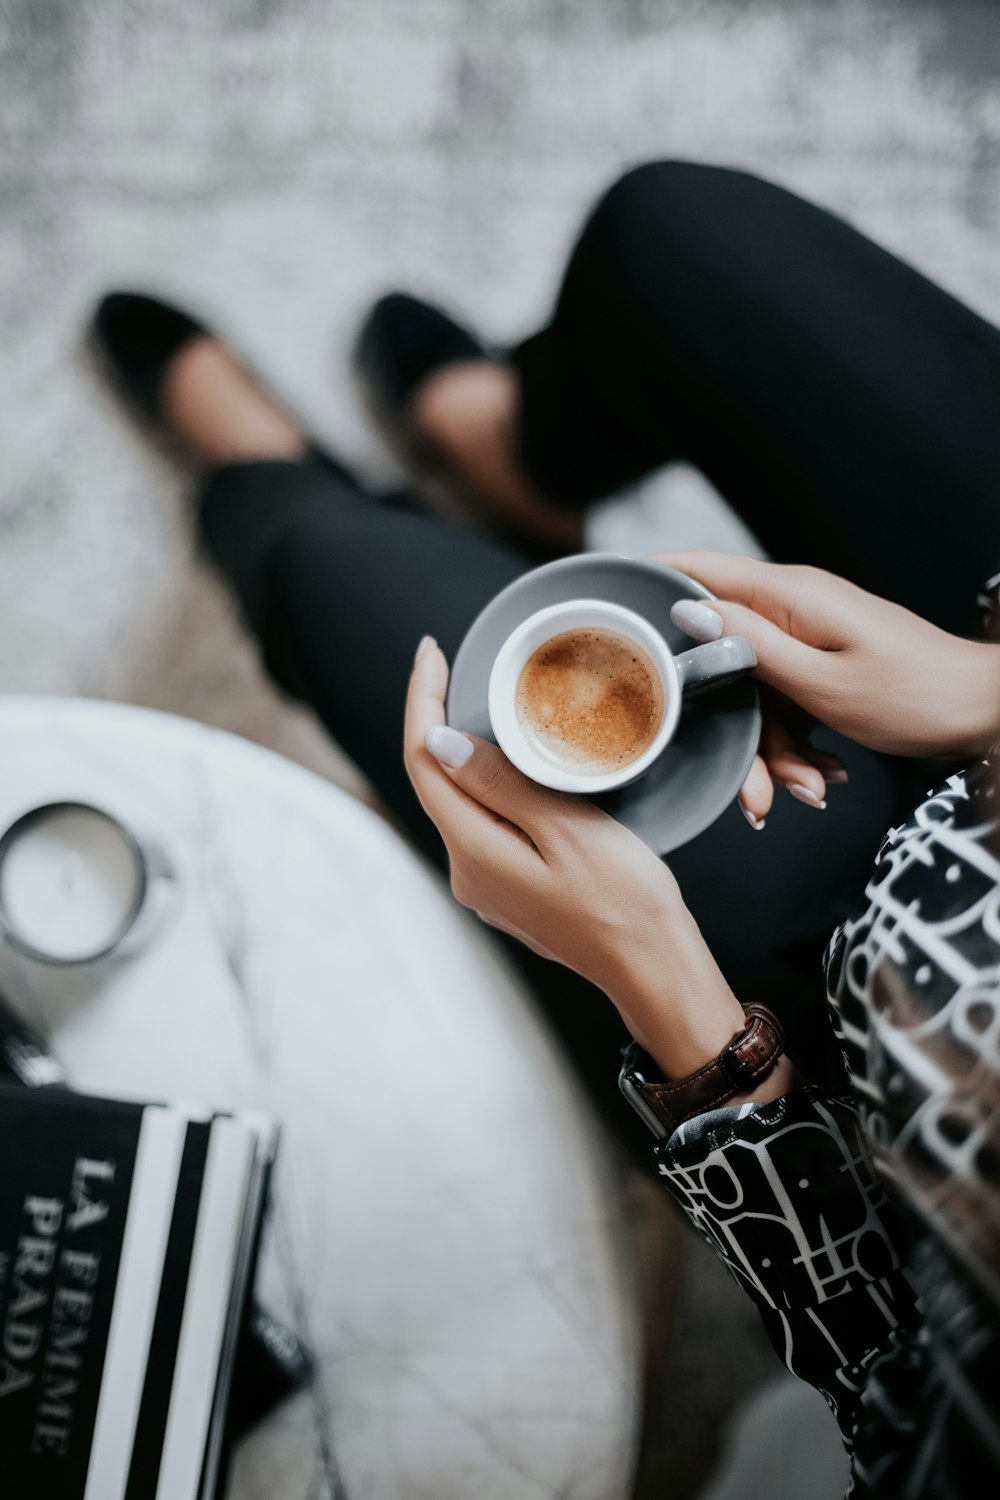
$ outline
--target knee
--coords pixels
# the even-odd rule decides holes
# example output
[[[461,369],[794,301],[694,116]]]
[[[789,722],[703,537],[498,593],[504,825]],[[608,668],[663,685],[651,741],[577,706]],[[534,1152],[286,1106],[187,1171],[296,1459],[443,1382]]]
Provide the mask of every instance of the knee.
[[[590,233],[620,244],[629,242],[633,234],[700,236],[731,233],[735,222],[753,218],[769,200],[792,197],[776,186],[743,170],[685,161],[653,160],[634,166],[618,179],[599,202],[588,227]]]
[[[672,200],[686,193],[690,183],[718,169],[697,163],[664,159],[644,161],[628,169],[609,188],[600,204],[610,213],[628,213],[653,201],[664,199]]]

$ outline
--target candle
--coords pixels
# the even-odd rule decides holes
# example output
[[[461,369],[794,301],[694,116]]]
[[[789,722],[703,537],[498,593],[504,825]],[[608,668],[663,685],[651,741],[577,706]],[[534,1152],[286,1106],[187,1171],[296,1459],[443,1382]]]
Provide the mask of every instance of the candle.
[[[34,957],[54,963],[83,962],[111,951],[130,929],[143,904],[147,878],[142,853],[134,838],[113,818],[99,809],[76,803],[57,803],[31,811],[11,826],[0,842],[0,923],[9,942]]]

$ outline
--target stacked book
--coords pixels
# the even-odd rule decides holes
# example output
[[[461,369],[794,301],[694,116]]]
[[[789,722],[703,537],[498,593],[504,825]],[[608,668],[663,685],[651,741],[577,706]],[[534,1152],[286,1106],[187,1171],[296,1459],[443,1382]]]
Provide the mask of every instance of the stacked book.
[[[236,1349],[246,1338],[248,1296],[277,1131],[269,1119],[254,1113],[223,1114],[195,1108],[88,1097],[68,1091],[27,1035],[8,1039],[0,1067],[0,1488],[4,1500],[211,1500],[221,1489]]]

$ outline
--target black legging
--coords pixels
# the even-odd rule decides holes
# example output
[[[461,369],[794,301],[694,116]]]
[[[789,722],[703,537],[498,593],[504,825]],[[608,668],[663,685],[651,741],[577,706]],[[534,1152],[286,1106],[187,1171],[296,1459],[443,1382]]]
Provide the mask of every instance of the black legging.
[[[653,163],[630,172],[598,203],[572,255],[552,322],[510,356],[519,378],[521,459],[541,490],[575,507],[670,459],[684,458],[702,469],[777,559],[825,566],[956,631],[972,632],[976,588],[993,564],[1000,475],[1000,334],[941,290],[830,215],[749,174],[682,163]],[[373,495],[332,459],[317,455],[304,462],[243,464],[216,471],[208,483],[202,513],[206,537],[283,684],[309,701],[425,853],[443,863],[441,842],[414,797],[401,760],[402,709],[414,648],[428,631],[452,658],[471,620],[487,601],[537,560],[492,536],[443,521],[410,494]],[[819,960],[829,932],[860,894],[881,835],[903,814],[914,790],[913,770],[826,734],[851,774],[820,814],[779,793],[764,834],[752,833],[736,806],[669,861],[710,946],[742,1002],[766,1001],[783,1016],[793,1052],[811,1072],[832,1066]],[[639,1146],[648,1140],[616,1095],[617,1049],[627,1038],[610,1003],[577,976],[510,945],[600,1108]]]

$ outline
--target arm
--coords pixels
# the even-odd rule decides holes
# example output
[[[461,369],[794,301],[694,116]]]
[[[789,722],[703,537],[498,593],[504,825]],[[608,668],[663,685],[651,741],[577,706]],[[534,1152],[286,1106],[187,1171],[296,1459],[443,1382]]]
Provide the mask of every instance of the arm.
[[[406,759],[415,787],[448,845],[454,894],[491,925],[518,938],[541,955],[566,963],[606,990],[632,1032],[670,1078],[682,1076],[714,1057],[743,1025],[744,1011],[711,956],[670,872],[634,835],[589,803],[538,787],[521,776],[496,747],[443,726],[447,665],[438,648],[429,642],[416,663],[407,709]],[[755,1301],[776,1347],[794,1372],[823,1390],[837,1414],[846,1443],[852,1444],[868,1370],[882,1357],[893,1330],[906,1330],[913,1317],[913,1300],[900,1269],[885,1195],[873,1174],[851,1102],[801,1084],[787,1060],[750,1097],[687,1122],[655,1154],[663,1184]]]
[[[691,1120],[658,1149],[658,1168],[667,1187],[758,1303],[772,1337],[795,1371],[825,1391],[855,1452],[855,1494],[895,1498],[918,1436],[937,1431],[928,1350],[907,1277],[900,1268],[892,1210],[871,1169],[852,1100],[802,1086],[788,1064],[749,1099]],[[668,1077],[681,1076],[715,1057],[741,1024],[743,1010],[711,958],[668,870],[627,831],[586,802],[545,791],[519,776],[494,747],[445,727],[447,665],[432,641],[423,643],[407,706],[406,762],[418,794],[449,848],[454,894],[488,922],[546,957],[566,963],[607,991],[632,1031]],[[773,793],[771,781],[819,783],[813,801],[837,769],[807,744],[809,718],[819,718],[867,744],[897,753],[977,754],[996,736],[1000,702],[1000,650],[948,637],[903,611],[824,574],[704,555],[668,559],[745,602],[711,602],[712,636],[737,629],[755,640],[762,679],[779,694],[779,706],[741,800],[764,815]],[[766,571],[766,587],[740,583],[743,569]],[[926,693],[928,669],[943,690]]]

